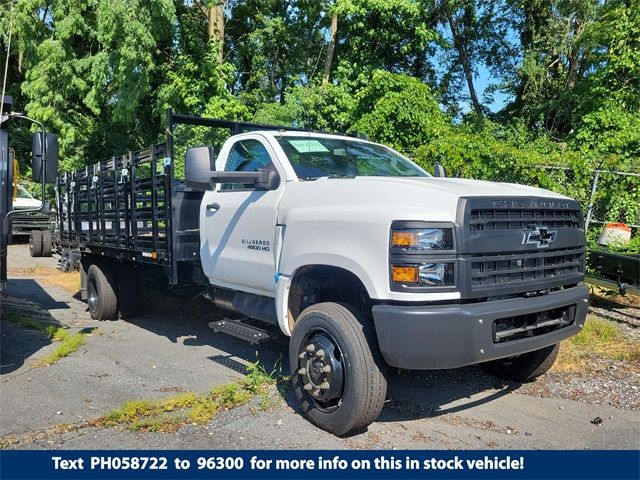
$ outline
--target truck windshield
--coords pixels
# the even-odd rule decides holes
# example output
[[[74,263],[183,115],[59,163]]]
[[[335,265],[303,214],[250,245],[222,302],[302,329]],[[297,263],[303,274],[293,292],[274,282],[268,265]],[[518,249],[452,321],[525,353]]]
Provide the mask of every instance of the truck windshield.
[[[407,159],[387,147],[370,143],[355,140],[308,136],[281,136],[278,141],[288,158],[298,177],[304,180],[311,180],[322,177],[345,178],[360,176],[387,176],[410,177],[425,177],[429,175]]]
[[[17,187],[17,196],[15,197],[22,199],[34,199],[34,198],[23,186],[19,185]]]

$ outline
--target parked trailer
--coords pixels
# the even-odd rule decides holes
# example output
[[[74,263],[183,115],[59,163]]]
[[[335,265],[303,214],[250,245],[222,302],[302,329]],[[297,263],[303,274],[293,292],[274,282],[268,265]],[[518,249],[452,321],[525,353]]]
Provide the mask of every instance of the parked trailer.
[[[388,147],[349,136],[169,114],[167,141],[59,175],[57,186],[58,211],[57,246],[68,265],[81,264],[82,294],[94,319],[109,320],[135,314],[137,276],[145,272],[166,278],[168,284],[201,291],[220,307],[244,315],[249,321],[224,319],[210,324],[214,329],[258,344],[270,338],[269,328],[277,327],[290,338],[289,357],[293,390],[306,416],[317,426],[339,435],[358,431],[376,419],[386,398],[386,368],[436,369],[478,364],[496,376],[526,382],[548,371],[557,356],[559,342],[579,332],[586,318],[588,292],[583,283],[585,255],[584,222],[578,202],[549,191],[518,185],[446,178],[439,167],[434,178],[416,164]]]

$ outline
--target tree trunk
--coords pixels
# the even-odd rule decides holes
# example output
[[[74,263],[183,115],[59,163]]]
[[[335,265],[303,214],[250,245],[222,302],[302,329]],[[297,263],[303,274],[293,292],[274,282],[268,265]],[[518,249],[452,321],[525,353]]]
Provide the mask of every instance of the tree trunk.
[[[567,86],[570,91],[576,86],[578,78],[581,61],[580,54],[581,50],[579,45],[578,40],[584,28],[584,26],[580,19],[576,19],[574,23],[572,35],[574,44],[570,51],[568,72],[567,77]]]
[[[225,29],[224,20],[224,0],[219,0],[217,3],[213,4],[209,7],[209,15],[208,36],[209,40],[216,40],[219,48],[218,55],[218,60],[220,64],[223,62],[224,56],[224,34],[225,36],[224,27]]]
[[[446,16],[452,35],[454,41],[454,45],[457,51],[464,73],[468,87],[473,108],[478,115],[483,115],[482,107],[478,99],[476,91],[473,82],[473,73],[470,62],[468,58],[466,50],[458,31],[458,27],[456,22],[448,8],[445,8]]]
[[[336,13],[332,14],[331,25],[330,39],[325,59],[323,74],[323,85],[328,84],[330,76],[331,66],[332,65],[335,48],[338,24],[338,17]]]
[[[269,79],[272,92],[276,93],[276,72],[278,67],[279,49],[277,45],[273,50],[270,69]]]

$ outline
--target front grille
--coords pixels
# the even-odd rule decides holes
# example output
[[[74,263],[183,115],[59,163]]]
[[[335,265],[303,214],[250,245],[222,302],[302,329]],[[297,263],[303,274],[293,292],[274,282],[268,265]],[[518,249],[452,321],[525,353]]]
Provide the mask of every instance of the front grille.
[[[515,295],[542,291],[579,283],[583,278],[585,256],[584,249],[585,240],[584,223],[580,204],[574,200],[532,196],[514,197],[462,197],[459,202],[457,216],[457,235],[459,264],[457,281],[463,298],[483,298],[492,299],[506,295]]]
[[[576,274],[580,274],[584,253],[583,248],[576,248],[572,249],[549,250],[530,252],[509,252],[486,254],[470,258],[471,270],[471,288],[478,288],[495,285],[511,284],[521,282],[532,282]]]
[[[582,217],[580,210],[538,209],[472,209],[470,213],[469,229],[472,231],[485,230],[521,230],[526,229],[533,225],[549,228],[581,228]]]
[[[571,305],[549,310],[499,319],[495,320],[493,324],[493,343],[504,343],[516,340],[543,335],[564,328],[573,324],[575,319],[576,311],[576,305]]]
[[[26,231],[52,228],[54,220],[54,214],[49,212],[41,211],[33,211],[29,212],[24,212],[16,213],[12,218],[12,226],[13,230]]]

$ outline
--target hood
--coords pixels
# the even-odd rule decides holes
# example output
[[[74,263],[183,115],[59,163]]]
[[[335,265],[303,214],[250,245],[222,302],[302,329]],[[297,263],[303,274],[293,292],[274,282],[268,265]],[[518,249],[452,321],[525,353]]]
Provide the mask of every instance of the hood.
[[[279,221],[285,224],[289,221],[303,217],[320,219],[333,217],[361,221],[365,218],[375,217],[377,221],[389,222],[399,220],[455,221],[459,198],[464,197],[476,197],[489,196],[494,198],[517,197],[530,197],[564,199],[569,198],[548,190],[523,185],[463,179],[431,177],[357,177],[355,178],[322,178],[312,181],[288,183],[280,204]]]
[[[17,198],[12,201],[13,208],[17,210],[22,209],[33,209],[37,208],[41,206],[41,201],[37,199],[29,198]]]
[[[459,197],[478,196],[531,196],[564,199],[569,198],[549,190],[519,184],[496,182],[469,179],[429,177],[357,177],[358,181],[386,184],[414,186],[435,190],[448,194],[453,194]]]

